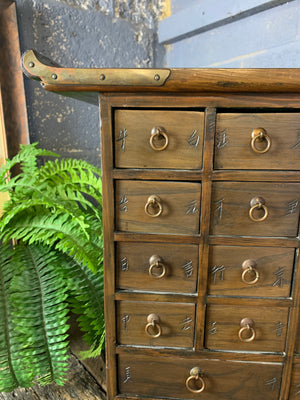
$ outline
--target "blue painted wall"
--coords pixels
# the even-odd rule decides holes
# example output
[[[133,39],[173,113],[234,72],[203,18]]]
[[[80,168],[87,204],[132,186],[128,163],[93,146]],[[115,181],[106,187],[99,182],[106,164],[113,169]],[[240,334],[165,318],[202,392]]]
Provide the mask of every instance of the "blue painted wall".
[[[230,68],[289,67],[300,67],[300,0],[285,1],[237,0],[186,0],[184,5],[182,0],[173,0],[172,15],[159,23],[159,41],[167,46],[166,66],[175,67],[226,67]]]

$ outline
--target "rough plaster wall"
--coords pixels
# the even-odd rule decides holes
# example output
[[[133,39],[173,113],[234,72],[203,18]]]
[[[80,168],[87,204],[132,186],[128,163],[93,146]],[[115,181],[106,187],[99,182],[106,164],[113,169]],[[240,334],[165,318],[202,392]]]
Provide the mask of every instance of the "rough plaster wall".
[[[157,19],[164,11],[164,0],[16,0],[21,48],[22,52],[31,48],[35,49],[62,66],[83,67],[151,67],[163,65],[164,49],[157,45],[156,29]],[[58,152],[65,157],[83,158],[99,166],[100,161],[99,119],[97,106],[92,105],[44,91],[38,83],[25,78],[25,85],[29,122],[30,138],[31,142],[38,141],[41,147]]]

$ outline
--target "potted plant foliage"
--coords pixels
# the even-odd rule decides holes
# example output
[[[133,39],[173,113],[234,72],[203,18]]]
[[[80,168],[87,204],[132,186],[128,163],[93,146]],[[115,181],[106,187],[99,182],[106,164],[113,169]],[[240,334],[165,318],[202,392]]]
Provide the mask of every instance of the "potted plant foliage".
[[[0,191],[9,192],[10,199],[4,204],[4,211],[0,221],[0,237],[2,241],[0,255],[0,392],[11,391],[18,387],[30,387],[36,383],[47,384],[54,381],[62,385],[66,376],[69,343],[68,318],[70,310],[79,315],[78,320],[80,329],[84,332],[84,338],[91,348],[83,356],[95,356],[101,353],[104,340],[102,247],[102,211],[100,170],[83,160],[69,159],[58,159],[56,154],[38,148],[37,144],[22,146],[19,154],[5,164],[0,171]],[[21,169],[20,175],[12,176],[11,171],[18,163]],[[38,166],[39,156],[55,157]]]

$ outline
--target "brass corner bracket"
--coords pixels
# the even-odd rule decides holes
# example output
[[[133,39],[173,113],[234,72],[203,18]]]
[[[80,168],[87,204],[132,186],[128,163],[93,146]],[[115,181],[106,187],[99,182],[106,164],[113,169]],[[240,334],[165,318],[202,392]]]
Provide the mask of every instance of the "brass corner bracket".
[[[159,87],[164,85],[171,73],[170,69],[136,69],[90,68],[63,68],[55,64],[51,61],[40,55],[33,50],[26,51],[22,58],[22,67],[25,74],[32,79],[40,80],[43,87],[50,90],[53,85],[63,91],[65,86],[68,91],[72,86],[82,87],[89,90],[101,91],[101,87],[114,86],[129,86],[152,87]]]

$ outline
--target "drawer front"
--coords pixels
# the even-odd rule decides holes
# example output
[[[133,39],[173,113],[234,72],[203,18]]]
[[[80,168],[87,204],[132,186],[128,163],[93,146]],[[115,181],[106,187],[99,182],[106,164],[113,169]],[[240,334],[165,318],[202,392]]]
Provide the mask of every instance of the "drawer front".
[[[118,359],[119,379],[119,393],[131,396],[146,396],[150,398],[160,398],[164,397],[189,399],[222,400],[234,399],[239,400],[273,400],[278,399],[281,384],[282,364],[236,362],[217,360],[208,360],[197,358],[176,358],[141,356],[132,355],[120,355]],[[191,373],[200,369],[200,379],[196,380]],[[204,387],[202,393],[194,393],[189,390],[200,390]]]
[[[294,259],[295,249],[267,247],[216,246],[211,246],[209,260],[209,275],[208,292],[210,295],[239,296],[285,297],[290,296]]]
[[[162,346],[167,347],[177,347],[192,348],[194,341],[195,304],[185,304],[153,302],[120,301],[117,305],[117,317],[118,343],[128,345]]]
[[[300,114],[296,113],[284,113],[280,114],[266,113],[259,114],[218,114],[217,119],[215,150],[215,169],[252,169],[295,170],[300,170],[300,138],[299,134],[300,118]]]
[[[114,142],[115,150],[115,166],[118,168],[155,168],[178,169],[200,169],[202,165],[203,142],[204,112],[174,111],[128,110],[115,110],[115,138]]]
[[[288,399],[291,400],[298,400],[300,395],[300,364],[294,364],[293,367],[291,383],[291,387],[289,397]]]
[[[116,268],[116,273],[117,279],[116,284],[117,288],[121,289],[181,293],[192,293],[196,292],[196,286],[198,266],[199,250],[197,245],[168,244],[152,243],[131,243],[119,242],[117,245]]]
[[[266,352],[283,352],[285,348],[285,342],[288,318],[288,308],[255,307],[248,306],[210,305],[207,307],[206,324],[206,347],[210,349],[221,350],[261,351]]]
[[[285,236],[292,237],[297,236],[299,220],[299,208],[300,184],[291,183],[287,184],[255,182],[215,182],[213,186],[211,217],[211,233],[217,235],[229,235],[262,236],[276,237]]]
[[[199,229],[200,195],[201,189],[201,185],[197,183],[173,182],[141,181],[130,181],[125,180],[116,182],[116,228],[120,231],[127,231],[145,233],[156,233],[199,234]]]

